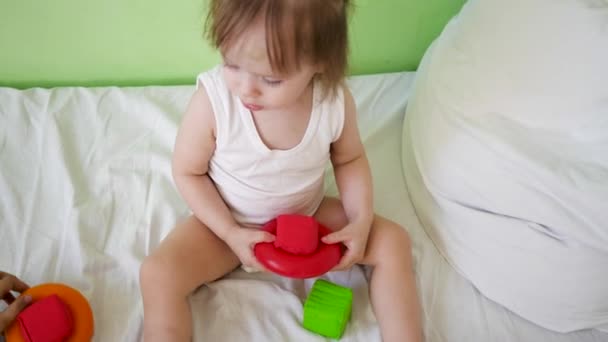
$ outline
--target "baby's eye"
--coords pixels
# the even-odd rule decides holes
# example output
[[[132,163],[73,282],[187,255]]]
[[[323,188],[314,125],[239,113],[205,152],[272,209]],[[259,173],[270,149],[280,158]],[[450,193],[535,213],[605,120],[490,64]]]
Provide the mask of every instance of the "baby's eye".
[[[275,79],[267,77],[264,77],[262,78],[265,83],[271,86],[277,86],[281,84],[282,82],[282,80]]]

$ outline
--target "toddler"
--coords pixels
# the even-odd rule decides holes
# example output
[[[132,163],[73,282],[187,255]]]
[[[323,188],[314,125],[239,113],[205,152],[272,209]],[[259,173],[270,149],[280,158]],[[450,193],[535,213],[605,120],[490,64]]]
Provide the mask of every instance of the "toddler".
[[[347,250],[335,270],[347,269],[356,264],[371,265],[370,297],[384,341],[421,341],[422,337],[409,236],[398,224],[373,214],[370,169],[358,131],[356,108],[351,94],[344,83],[347,60],[347,0],[212,0],[207,21],[207,33],[213,45],[221,52],[224,63],[198,76],[196,90],[189,104],[176,138],[173,161],[173,176],[178,189],[194,214],[177,226],[143,262],[140,273],[144,310],[144,341],[190,341],[192,334],[191,315],[187,298],[199,286],[222,277],[240,265],[264,270],[253,254],[253,245],[262,242],[273,242],[274,236],[258,228],[280,214],[309,214],[335,232],[322,238],[325,243],[343,243]],[[341,199],[325,197],[323,186],[324,169],[331,160]]]

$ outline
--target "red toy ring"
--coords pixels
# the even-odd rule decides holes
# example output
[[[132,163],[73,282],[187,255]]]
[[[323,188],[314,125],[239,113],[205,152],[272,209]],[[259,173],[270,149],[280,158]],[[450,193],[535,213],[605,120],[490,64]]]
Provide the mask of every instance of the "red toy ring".
[[[319,231],[318,238],[319,240],[318,247],[312,254],[292,254],[280,248],[276,247],[274,243],[258,243],[254,248],[254,253],[259,262],[269,270],[278,274],[292,278],[309,278],[319,276],[331,270],[334,266],[338,264],[342,256],[342,249],[341,244],[325,244],[319,239],[333,231],[320,224],[318,224]],[[276,235],[277,229],[277,220],[275,219],[265,225],[262,229]]]

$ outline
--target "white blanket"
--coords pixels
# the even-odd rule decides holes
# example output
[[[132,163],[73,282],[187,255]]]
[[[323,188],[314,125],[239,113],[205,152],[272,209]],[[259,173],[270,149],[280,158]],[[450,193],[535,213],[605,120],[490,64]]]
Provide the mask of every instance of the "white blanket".
[[[137,272],[141,261],[188,210],[176,191],[170,175],[170,157],[177,126],[194,87],[182,87],[32,89],[24,91],[0,88],[0,269],[17,274],[31,284],[59,281],[79,289],[89,300],[94,311],[96,328],[95,341],[137,341],[141,338],[142,314]],[[411,73],[354,77],[349,82],[359,108],[359,124],[373,170],[376,211],[404,225],[413,237],[416,269],[428,341],[600,341],[608,336],[592,331],[563,335],[547,331],[524,320],[482,296],[447,264],[422,230],[410,203],[401,168],[401,130],[406,103],[413,78]],[[192,297],[196,341],[325,341],[301,328],[302,302],[313,281],[291,280],[268,274],[248,274],[239,270],[220,281],[201,287]],[[369,303],[366,271],[356,268],[348,272],[331,273],[326,278],[354,289],[354,312],[343,341],[379,341],[379,331]],[[329,194],[336,194],[335,184],[328,170],[327,185]]]
[[[419,217],[444,256],[486,296],[541,326],[562,332],[593,328],[608,329],[608,85],[608,1],[579,0],[470,0],[427,51],[418,70],[416,84],[407,112],[403,154],[408,186]]]

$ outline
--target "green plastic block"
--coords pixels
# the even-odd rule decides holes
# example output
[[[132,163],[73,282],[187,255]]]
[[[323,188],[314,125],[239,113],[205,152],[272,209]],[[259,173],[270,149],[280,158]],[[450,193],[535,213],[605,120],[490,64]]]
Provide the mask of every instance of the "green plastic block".
[[[350,319],[352,308],[352,290],[348,288],[320,279],[318,279],[314,284],[304,305],[304,314],[303,325],[305,329],[330,338],[339,339],[343,334],[347,324]]]

